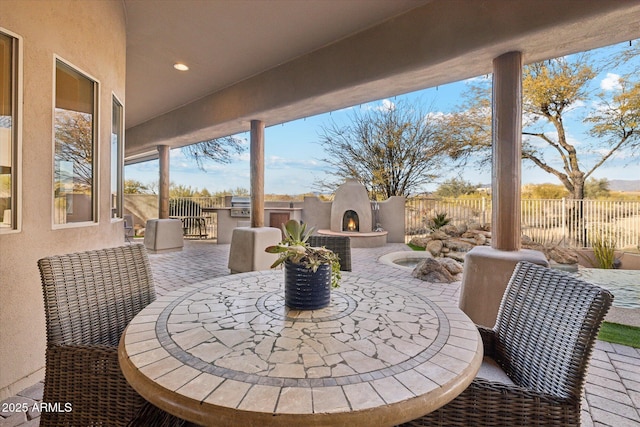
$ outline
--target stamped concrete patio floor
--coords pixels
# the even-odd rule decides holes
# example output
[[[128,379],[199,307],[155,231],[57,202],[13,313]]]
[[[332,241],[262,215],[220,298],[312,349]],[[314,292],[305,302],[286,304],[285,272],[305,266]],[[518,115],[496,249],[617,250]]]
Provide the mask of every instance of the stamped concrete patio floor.
[[[589,368],[586,387],[586,395],[583,402],[582,425],[586,427],[593,426],[640,426],[640,349],[598,341]],[[204,280],[229,274],[227,266],[229,245],[218,245],[209,241],[186,240],[183,251],[149,255],[158,295],[162,295],[183,286]],[[377,261],[379,257],[387,253],[409,249],[403,244],[389,244],[383,247],[370,249],[352,248],[352,261],[353,273],[366,277],[391,277],[394,281],[403,280],[410,281],[414,280],[407,271],[383,264]],[[13,426],[30,427],[39,425],[39,413],[16,413],[0,412],[0,426]],[[22,402],[33,403],[42,398],[42,383],[38,383],[4,402]],[[431,284],[424,281],[424,285],[432,292],[457,300],[460,286],[459,282],[451,284]]]

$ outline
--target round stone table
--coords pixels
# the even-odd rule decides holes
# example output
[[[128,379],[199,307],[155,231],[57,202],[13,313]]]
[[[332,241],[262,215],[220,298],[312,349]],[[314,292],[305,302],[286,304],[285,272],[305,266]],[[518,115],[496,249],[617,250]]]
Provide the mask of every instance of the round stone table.
[[[474,324],[458,308],[439,297],[428,298],[420,293],[394,285],[389,278],[372,281],[344,271],[340,289],[332,290],[332,302],[328,308],[312,311],[294,311],[284,307],[282,271],[262,271],[226,276],[198,283],[161,297],[138,314],[126,329],[119,347],[120,365],[127,380],[146,399],[166,411],[201,425],[223,426],[276,425],[298,426],[343,425],[389,426],[417,418],[442,406],[462,392],[473,379],[482,362],[482,343]]]

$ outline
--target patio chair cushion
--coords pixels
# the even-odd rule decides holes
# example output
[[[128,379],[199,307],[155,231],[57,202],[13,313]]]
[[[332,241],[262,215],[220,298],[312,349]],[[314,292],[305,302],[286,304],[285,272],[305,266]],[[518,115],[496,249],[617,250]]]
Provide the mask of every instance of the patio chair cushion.
[[[600,326],[613,300],[613,295],[605,289],[578,279],[571,275],[527,262],[520,262],[516,266],[501,303],[496,324],[493,329],[479,328],[483,340],[485,355],[491,356],[515,384],[511,385],[477,376],[464,392],[439,410],[406,424],[410,426],[440,425],[445,426],[507,426],[514,425],[559,426],[580,426],[581,401],[588,364]]]
[[[485,356],[482,363],[481,367],[476,376],[479,378],[485,379],[489,381],[502,383],[509,385],[516,385],[511,379],[495,360],[489,357]]]

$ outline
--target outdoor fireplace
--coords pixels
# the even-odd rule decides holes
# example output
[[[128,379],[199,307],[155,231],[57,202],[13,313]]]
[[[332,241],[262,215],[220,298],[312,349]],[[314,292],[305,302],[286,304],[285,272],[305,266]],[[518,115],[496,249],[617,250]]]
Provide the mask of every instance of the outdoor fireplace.
[[[342,231],[357,232],[359,231],[359,222],[358,215],[355,211],[351,210],[347,210],[343,216],[342,227]]]
[[[322,229],[318,230],[318,234],[350,237],[350,243],[351,247],[376,247],[386,245],[388,232],[384,230],[373,231],[373,221],[372,204],[369,198],[366,188],[355,179],[348,179],[336,191],[331,207],[330,229]]]
[[[345,183],[336,190],[334,200],[332,204],[330,226],[332,231],[337,232],[372,232],[372,214],[371,205],[366,188],[355,179],[347,179]]]

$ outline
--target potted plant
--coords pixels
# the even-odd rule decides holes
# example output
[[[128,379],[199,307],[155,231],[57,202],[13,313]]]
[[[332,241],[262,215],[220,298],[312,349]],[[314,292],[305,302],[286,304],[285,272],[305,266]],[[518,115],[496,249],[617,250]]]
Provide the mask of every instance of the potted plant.
[[[330,303],[330,289],[338,287],[341,276],[339,258],[334,252],[323,247],[310,247],[307,241],[314,228],[307,229],[306,224],[301,224],[296,220],[289,220],[282,228],[284,238],[279,244],[267,247],[265,252],[278,254],[278,259],[273,263],[272,268],[284,263],[285,279],[285,305],[291,308],[300,310],[309,309],[317,309],[325,307]]]

